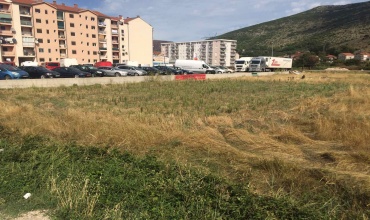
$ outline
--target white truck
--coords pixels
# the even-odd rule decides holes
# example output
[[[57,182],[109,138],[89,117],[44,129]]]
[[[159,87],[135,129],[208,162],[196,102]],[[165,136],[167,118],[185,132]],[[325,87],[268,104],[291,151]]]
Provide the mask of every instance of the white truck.
[[[21,66],[38,66],[38,62],[32,61],[25,61],[21,63]]]
[[[176,60],[174,65],[175,67],[179,67],[182,69],[190,71],[196,74],[202,73],[211,74],[215,74],[216,72],[216,71],[203,61],[199,60]]]
[[[250,61],[253,57],[242,57],[238,59],[235,62],[235,71],[238,72],[247,72],[249,71],[249,67]]]
[[[60,59],[60,67],[68,67],[72,65],[78,65],[78,62],[76,58],[63,58],[65,59]]]
[[[275,57],[271,57],[259,56],[260,57],[255,57],[251,59],[249,67],[249,71],[254,72],[258,72],[273,71],[277,70],[286,71],[291,69],[292,67],[292,58]]]

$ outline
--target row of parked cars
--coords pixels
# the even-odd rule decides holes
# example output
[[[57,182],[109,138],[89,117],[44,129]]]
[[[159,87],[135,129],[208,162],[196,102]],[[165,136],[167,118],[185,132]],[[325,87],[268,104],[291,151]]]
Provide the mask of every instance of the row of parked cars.
[[[0,64],[0,79],[9,79],[32,78],[67,78],[92,77],[115,76],[115,77],[124,76],[132,76],[155,75],[173,75],[188,74],[192,74],[192,72],[179,68],[171,67],[167,66],[145,67],[137,67],[125,65],[121,65],[101,67],[95,67],[91,65],[72,65],[68,67],[57,67],[50,69],[43,66],[26,66],[16,67],[11,65],[5,64]]]

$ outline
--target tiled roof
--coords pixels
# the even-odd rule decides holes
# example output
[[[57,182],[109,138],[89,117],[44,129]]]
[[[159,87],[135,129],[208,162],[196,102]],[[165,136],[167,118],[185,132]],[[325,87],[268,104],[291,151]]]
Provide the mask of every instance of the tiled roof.
[[[91,11],[99,17],[110,18],[110,17],[98,11]]]

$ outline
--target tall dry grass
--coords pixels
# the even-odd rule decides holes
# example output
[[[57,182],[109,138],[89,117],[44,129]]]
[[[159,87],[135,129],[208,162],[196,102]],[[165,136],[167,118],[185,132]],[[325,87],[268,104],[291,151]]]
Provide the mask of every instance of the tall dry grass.
[[[370,191],[370,76],[362,74],[315,73],[306,73],[304,81],[297,76],[293,79],[287,75],[201,82],[150,82],[132,85],[119,85],[42,89],[37,88],[5,90],[0,91],[0,122],[3,132],[16,134],[21,136],[38,135],[46,137],[55,142],[72,142],[83,145],[106,146],[118,148],[140,154],[153,153],[165,160],[175,160],[186,166],[196,166],[207,172],[216,172],[226,177],[240,181],[248,180],[256,192],[277,196],[290,195],[299,196],[308,192],[314,193],[324,189],[332,184],[359,187],[365,193]]]

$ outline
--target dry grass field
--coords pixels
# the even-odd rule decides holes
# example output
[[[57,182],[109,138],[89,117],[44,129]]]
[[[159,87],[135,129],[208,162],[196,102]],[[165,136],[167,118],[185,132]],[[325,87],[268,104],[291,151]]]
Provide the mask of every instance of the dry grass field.
[[[253,192],[275,198],[288,197],[307,206],[315,206],[333,213],[343,210],[343,218],[362,216],[365,220],[369,218],[370,200],[370,74],[357,73],[319,72],[306,72],[303,80],[300,75],[278,75],[262,77],[249,77],[225,80],[166,82],[155,81],[135,84],[77,87],[13,89],[0,90],[0,133],[14,141],[29,136],[43,136],[53,143],[74,143],[85,146],[97,146],[114,148],[131,152],[139,156],[151,154],[165,162],[174,161],[182,166],[194,168],[206,173],[213,173],[236,182],[246,182]]]

